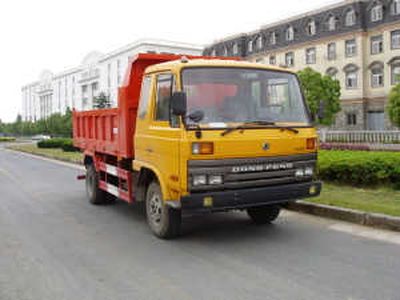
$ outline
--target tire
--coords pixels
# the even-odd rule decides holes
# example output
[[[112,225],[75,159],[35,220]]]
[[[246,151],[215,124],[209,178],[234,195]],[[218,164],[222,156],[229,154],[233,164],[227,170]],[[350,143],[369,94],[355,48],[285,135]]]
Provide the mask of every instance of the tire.
[[[111,197],[104,191],[99,188],[99,176],[95,169],[95,168],[92,164],[86,166],[86,192],[90,203],[94,205],[101,205],[109,203],[111,201],[109,201]]]
[[[179,235],[180,231],[181,223],[181,211],[167,206],[164,202],[160,186],[158,182],[154,181],[147,187],[146,198],[146,214],[147,222],[153,233],[158,237],[164,239],[170,239],[175,237]]]
[[[260,225],[268,224],[276,220],[278,217],[280,213],[281,209],[281,207],[277,205],[269,205],[271,206],[266,206],[251,208],[247,210],[247,213],[252,220],[255,224]]]

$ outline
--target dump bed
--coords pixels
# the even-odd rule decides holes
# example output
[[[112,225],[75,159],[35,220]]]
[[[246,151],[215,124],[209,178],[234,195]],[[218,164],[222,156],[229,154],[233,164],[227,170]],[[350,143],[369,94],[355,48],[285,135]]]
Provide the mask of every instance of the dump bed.
[[[118,91],[118,107],[110,109],[103,109],[79,112],[73,110],[73,137],[74,145],[89,155],[94,155],[94,153],[101,153],[116,156],[119,158],[134,158],[134,136],[136,121],[136,116],[143,76],[146,68],[152,65],[180,59],[183,55],[151,54],[139,54],[132,58],[128,66],[123,85]],[[190,59],[212,59],[212,57],[190,56],[186,56]],[[228,58],[218,58],[221,59],[230,59]]]
[[[82,150],[87,154],[102,153],[124,158],[134,158],[133,148],[136,114],[139,100],[143,74],[147,66],[178,59],[182,56],[172,55],[148,54],[138,54],[130,61],[123,85],[118,92],[118,107],[111,109],[104,109],[79,112],[73,111],[73,135],[74,145]]]

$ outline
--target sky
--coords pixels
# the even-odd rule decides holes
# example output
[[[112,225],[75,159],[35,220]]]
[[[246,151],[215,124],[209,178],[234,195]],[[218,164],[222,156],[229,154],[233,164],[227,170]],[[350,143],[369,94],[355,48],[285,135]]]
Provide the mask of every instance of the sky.
[[[337,2],[337,0],[301,0],[262,1],[248,0],[240,2],[221,0],[184,1],[178,0],[129,1],[115,0],[111,1],[75,0],[34,0],[14,0],[0,2],[0,121],[12,122],[21,111],[21,86],[37,80],[42,70],[48,69],[55,73],[80,64],[86,54],[94,50],[108,52],[142,38],[150,38],[184,42],[202,45],[210,44],[216,40],[227,36],[259,29],[261,26]]]

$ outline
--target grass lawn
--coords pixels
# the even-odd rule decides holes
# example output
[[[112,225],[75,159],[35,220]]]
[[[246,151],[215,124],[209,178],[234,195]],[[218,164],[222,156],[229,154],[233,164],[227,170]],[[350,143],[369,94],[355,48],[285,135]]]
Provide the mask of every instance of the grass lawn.
[[[347,208],[376,213],[381,213],[394,216],[400,216],[400,191],[398,191],[385,187],[374,189],[355,188],[350,186],[338,185],[328,183],[324,183],[323,190],[320,197],[307,199],[308,202],[323,204]]]
[[[37,155],[50,158],[57,159],[63,161],[75,163],[82,163],[83,157],[82,158],[82,153],[78,152],[65,152],[61,149],[54,149],[38,148],[36,144],[25,144],[17,145],[13,144],[15,145],[11,145],[7,148],[19,151]]]

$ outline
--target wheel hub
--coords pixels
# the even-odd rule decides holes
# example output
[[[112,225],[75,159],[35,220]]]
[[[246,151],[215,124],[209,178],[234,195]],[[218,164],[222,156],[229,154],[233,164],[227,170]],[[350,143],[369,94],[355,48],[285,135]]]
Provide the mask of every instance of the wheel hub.
[[[153,194],[150,199],[149,204],[149,214],[151,219],[155,224],[159,224],[161,222],[162,212],[162,202],[160,198],[157,194]]]

